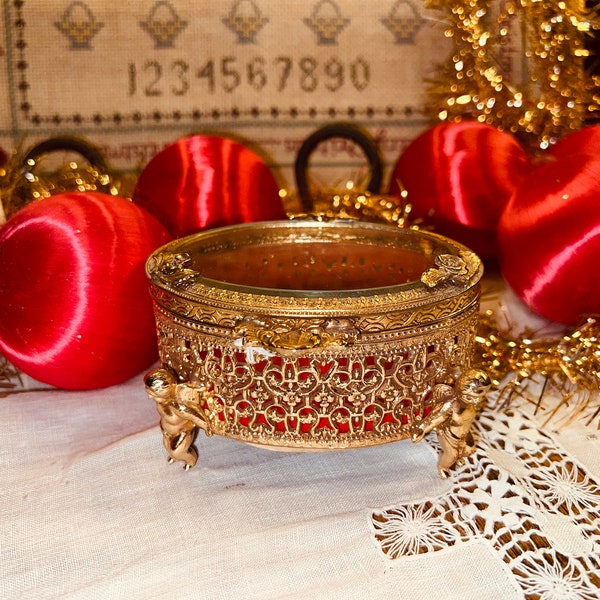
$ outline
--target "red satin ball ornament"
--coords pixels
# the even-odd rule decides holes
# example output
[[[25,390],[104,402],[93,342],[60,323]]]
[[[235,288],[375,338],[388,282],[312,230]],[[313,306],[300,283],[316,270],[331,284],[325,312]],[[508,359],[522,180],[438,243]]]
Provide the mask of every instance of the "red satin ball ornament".
[[[442,123],[426,131],[415,139],[400,155],[393,169],[389,187],[389,194],[399,197],[403,187],[407,191],[412,210],[411,216],[424,219],[439,233],[446,235],[464,243],[485,259],[495,257],[497,250],[495,233],[500,216],[513,191],[530,168],[530,162],[526,152],[514,137],[492,126],[474,121],[465,121],[458,123]]]
[[[139,177],[133,196],[134,201],[154,215],[164,224],[174,237],[179,237],[210,228],[246,222],[284,219],[286,215],[279,193],[279,187],[272,173],[262,159],[246,146],[228,138],[196,135],[179,140],[164,149],[152,158]]]
[[[545,157],[545,159],[549,161],[562,159],[572,155],[591,154],[596,156],[600,154],[600,125],[593,125],[581,129],[567,135],[550,148]]]
[[[572,155],[555,162],[539,166],[519,186],[506,208],[499,223],[500,265],[504,278],[522,301],[538,314],[550,320],[577,326],[586,315],[600,313],[600,278],[597,270],[600,263],[600,158],[588,155]]]
[[[67,389],[93,389],[121,383],[149,367],[157,358],[156,329],[144,266],[147,255],[171,238],[165,228],[152,216],[128,200],[95,192],[70,192],[56,195],[30,204],[15,214],[0,230],[0,353],[29,376],[51,385]]]

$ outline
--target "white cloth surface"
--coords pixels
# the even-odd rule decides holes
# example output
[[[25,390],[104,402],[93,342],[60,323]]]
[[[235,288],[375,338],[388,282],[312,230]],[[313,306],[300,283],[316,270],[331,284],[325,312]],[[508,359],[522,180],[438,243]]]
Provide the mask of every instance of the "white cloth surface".
[[[428,568],[430,559],[415,557],[400,568],[384,558],[373,542],[369,522],[369,509],[436,496],[448,490],[450,483],[437,478],[435,453],[428,445],[403,442],[372,448],[322,453],[274,452],[215,437],[199,436],[200,464],[188,472],[166,462],[153,403],[147,399],[140,377],[122,386],[91,392],[46,391],[21,394],[0,400],[0,422],[4,439],[0,452],[3,476],[0,504],[1,551],[0,594],[4,598],[431,598],[443,589],[447,598],[476,598],[483,585],[489,590],[488,598],[519,598],[502,563],[484,543],[468,544],[449,553],[459,575],[475,560],[481,572],[449,581],[442,572]]]
[[[87,392],[68,392],[52,389],[27,391],[0,399],[0,599],[228,599],[489,600],[594,600],[600,597],[600,436],[596,428],[577,420],[560,429],[529,404],[516,402],[502,412],[488,405],[478,422],[478,451],[448,481],[437,478],[435,435],[418,444],[405,441],[369,448],[329,452],[276,452],[201,433],[198,438],[199,464],[189,472],[167,462],[154,402],[146,397],[141,374],[124,385]]]

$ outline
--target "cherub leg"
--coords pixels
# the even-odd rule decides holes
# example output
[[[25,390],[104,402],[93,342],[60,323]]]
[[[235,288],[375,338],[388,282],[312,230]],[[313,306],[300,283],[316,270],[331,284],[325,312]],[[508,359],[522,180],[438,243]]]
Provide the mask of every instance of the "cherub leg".
[[[449,437],[447,432],[437,431],[437,435],[441,448],[438,458],[438,473],[440,477],[445,479],[450,477],[451,475],[450,469],[455,465],[460,457],[456,445],[458,440]]]
[[[189,420],[173,411],[171,407],[159,405],[158,410],[161,417],[160,423],[163,434],[163,443],[169,455],[169,462],[180,461],[184,461],[186,470],[196,465],[198,456],[196,450],[193,446],[197,430],[196,426]]]
[[[163,442],[169,455],[169,462],[180,461],[184,461],[186,470],[196,465],[198,456],[197,452],[193,445],[195,434],[195,429],[193,430],[183,430],[176,434],[169,434],[163,430]]]

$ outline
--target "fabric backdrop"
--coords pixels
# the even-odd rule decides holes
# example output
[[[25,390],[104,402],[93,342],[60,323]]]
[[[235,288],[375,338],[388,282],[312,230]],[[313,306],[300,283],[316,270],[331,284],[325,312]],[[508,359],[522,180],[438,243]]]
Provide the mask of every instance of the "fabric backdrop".
[[[193,132],[217,132],[239,137],[259,149],[278,172],[282,185],[293,186],[290,167],[303,138],[327,121],[350,121],[360,124],[375,137],[389,166],[408,142],[429,123],[422,112],[426,99],[426,80],[431,79],[435,65],[448,59],[449,44],[438,16],[420,0],[387,0],[379,3],[356,0],[204,0],[145,0],[133,3],[100,0],[6,1],[0,5],[0,144],[6,151],[54,135],[77,134],[99,145],[114,168],[136,171],[166,144]],[[325,181],[339,182],[363,156],[353,146],[332,143],[324,146],[314,162]],[[514,37],[502,49],[502,67],[513,80],[520,65],[511,49]]]

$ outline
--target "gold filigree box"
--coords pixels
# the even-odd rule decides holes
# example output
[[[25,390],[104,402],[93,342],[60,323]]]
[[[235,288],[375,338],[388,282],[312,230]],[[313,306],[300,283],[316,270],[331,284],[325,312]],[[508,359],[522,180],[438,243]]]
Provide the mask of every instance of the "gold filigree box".
[[[145,376],[147,395],[157,403],[166,447],[171,459],[183,461],[186,467],[195,465],[198,456],[192,441],[198,430],[276,449],[317,450],[361,447],[409,438],[416,441],[435,427],[442,446],[439,467],[441,476],[447,476],[449,467],[473,449],[469,429],[477,405],[488,385],[484,374],[469,370],[471,349],[477,324],[482,266],[477,256],[458,243],[433,233],[357,221],[292,220],[232,226],[201,233],[171,242],[150,255],[146,266],[155,307],[161,367]],[[447,436],[452,444],[444,451]]]

